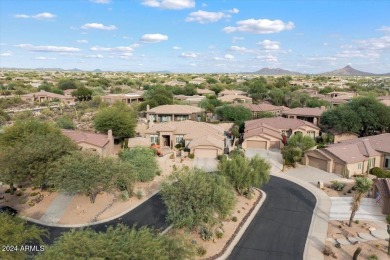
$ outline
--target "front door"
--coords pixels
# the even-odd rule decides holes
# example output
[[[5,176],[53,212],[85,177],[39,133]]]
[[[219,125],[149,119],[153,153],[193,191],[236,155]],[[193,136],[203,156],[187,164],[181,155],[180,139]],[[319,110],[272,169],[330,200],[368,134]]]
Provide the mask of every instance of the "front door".
[[[390,156],[386,156],[385,159],[384,168],[386,168],[390,169]]]

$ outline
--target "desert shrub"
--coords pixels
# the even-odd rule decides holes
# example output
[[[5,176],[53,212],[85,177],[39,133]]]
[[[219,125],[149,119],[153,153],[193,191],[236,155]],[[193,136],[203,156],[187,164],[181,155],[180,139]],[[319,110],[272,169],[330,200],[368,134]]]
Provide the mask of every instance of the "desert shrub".
[[[56,120],[56,122],[59,127],[63,129],[71,129],[71,130],[75,129],[75,126],[71,118],[64,116],[65,117],[61,117]]]
[[[199,231],[200,237],[201,235],[202,240],[207,241],[211,240],[213,238],[214,234],[208,227],[202,226],[201,226]]]
[[[123,150],[119,155],[121,160],[128,163],[132,165],[133,170],[137,173],[137,180],[144,182],[151,181],[155,177],[157,172],[159,169],[157,161],[155,155],[154,150],[146,147],[134,147],[136,148],[127,149]]]
[[[122,201],[127,201],[129,199],[129,195],[128,191],[124,190],[125,191],[121,191],[121,193],[119,195],[119,200]]]
[[[233,222],[237,222],[238,220],[236,216],[233,216],[232,219]]]
[[[332,181],[332,183],[331,188],[337,191],[342,191],[346,184],[341,182],[336,181]]]
[[[371,255],[366,259],[371,260],[379,260],[378,256],[374,254]]]
[[[32,197],[37,195],[40,193],[38,192],[32,192],[28,195],[31,196],[32,196]]]
[[[192,153],[193,154],[189,154],[188,157],[188,158],[193,159],[194,159],[195,155]]]
[[[140,190],[139,189],[136,193],[136,196],[138,199],[142,199],[143,195],[143,192]]]
[[[375,168],[370,169],[369,173],[377,177],[378,178],[390,178],[390,171],[388,171],[378,167],[373,167]]]
[[[326,246],[325,247],[323,251],[323,254],[327,256],[333,256],[331,257],[336,258],[336,256],[332,249],[330,248],[332,247]]]
[[[197,249],[197,254],[200,256],[204,256],[207,252],[207,251],[203,246],[199,246]]]
[[[216,237],[219,239],[221,239],[223,236],[224,232],[219,229],[215,232]]]

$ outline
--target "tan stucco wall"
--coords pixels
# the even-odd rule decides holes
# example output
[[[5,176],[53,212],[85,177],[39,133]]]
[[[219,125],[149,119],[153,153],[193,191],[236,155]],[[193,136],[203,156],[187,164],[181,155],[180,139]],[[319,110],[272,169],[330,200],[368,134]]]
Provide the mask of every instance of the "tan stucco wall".
[[[108,156],[109,154],[108,150],[108,145],[107,145],[102,148],[86,143],[80,143],[77,145],[83,149],[81,150],[91,150],[95,149],[97,154],[101,155],[102,156]]]
[[[349,177],[350,177],[356,174],[362,174],[366,173],[368,164],[368,161],[366,160],[363,162],[359,162],[362,163],[362,167],[363,168],[359,169],[358,168],[359,163],[355,163],[347,164],[347,168],[349,172]],[[375,164],[371,167],[380,167],[381,159],[380,155],[376,157],[372,157],[370,158],[375,158]]]
[[[269,149],[271,140],[272,141],[279,141],[281,140],[272,136],[267,136],[267,138],[264,138],[260,136],[254,136],[245,139],[242,144],[242,148],[245,149],[247,148],[247,141],[265,141],[267,142],[267,149]],[[283,145],[281,141],[280,143],[280,147],[278,148],[282,148]]]

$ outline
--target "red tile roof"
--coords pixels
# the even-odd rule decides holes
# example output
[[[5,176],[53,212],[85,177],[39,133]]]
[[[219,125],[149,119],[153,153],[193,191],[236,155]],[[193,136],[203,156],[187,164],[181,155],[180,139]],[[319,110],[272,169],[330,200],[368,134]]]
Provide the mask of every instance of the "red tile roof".
[[[63,134],[67,136],[71,139],[77,144],[82,143],[86,143],[102,148],[109,143],[109,139],[107,135],[95,133],[79,131],[75,130],[62,130]]]

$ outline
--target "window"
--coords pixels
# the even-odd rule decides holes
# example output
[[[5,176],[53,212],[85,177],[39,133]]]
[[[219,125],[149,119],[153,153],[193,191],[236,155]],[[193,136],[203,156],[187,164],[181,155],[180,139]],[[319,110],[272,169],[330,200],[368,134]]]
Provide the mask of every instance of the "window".
[[[180,143],[184,138],[184,135],[176,135],[175,138],[176,144]]]
[[[281,134],[287,136],[287,131],[285,130],[280,131],[283,133]]]
[[[307,131],[308,136],[313,137],[314,139],[315,135],[315,131],[314,131],[310,130],[312,131]]]
[[[368,167],[369,169],[373,168],[373,167],[375,164],[375,158],[372,158],[368,160]]]
[[[159,144],[159,136],[157,135],[150,135],[150,138],[151,144]]]
[[[360,163],[359,162],[358,167],[359,170],[362,169],[362,163]]]

